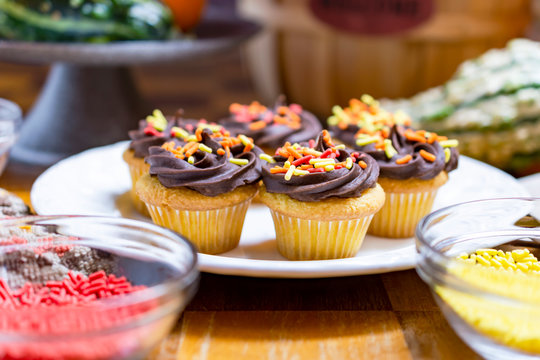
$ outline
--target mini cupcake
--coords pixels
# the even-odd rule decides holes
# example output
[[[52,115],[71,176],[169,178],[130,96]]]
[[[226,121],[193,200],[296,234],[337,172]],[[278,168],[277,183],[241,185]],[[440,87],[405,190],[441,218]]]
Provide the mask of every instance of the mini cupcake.
[[[376,214],[368,231],[372,235],[394,238],[404,238],[413,236],[415,228],[420,219],[430,212],[438,189],[448,180],[447,173],[455,169],[458,163],[457,141],[448,139],[422,130],[416,131],[408,127],[410,120],[405,114],[391,114],[378,106],[378,102],[365,95],[361,101],[351,100],[351,107],[344,109],[336,106],[333,110],[334,114],[328,121],[333,130],[345,143],[353,143],[354,149],[365,152],[374,158],[380,167],[380,176],[378,181],[386,193],[386,201],[380,212]]]
[[[263,155],[262,158],[268,161],[262,168],[264,186],[261,189],[261,201],[270,208],[274,222],[278,249],[281,254],[291,260],[309,260],[342,258],[355,256],[360,248],[373,215],[382,207],[385,198],[383,190],[377,183],[379,168],[377,162],[366,154],[348,151],[344,145],[334,145],[327,131],[323,130],[316,140],[302,145],[286,143],[283,147],[278,148],[274,157]]]
[[[266,107],[255,101],[248,105],[243,105],[236,103],[231,104],[229,108],[230,116],[217,122],[226,128],[234,135],[239,134],[243,134],[253,139],[256,145],[260,147],[267,153],[273,155],[276,149],[287,141],[292,143],[308,141],[310,139],[314,139],[322,129],[321,123],[313,114],[305,110],[299,104],[294,104],[286,105],[283,95],[278,100],[273,108]]]
[[[201,253],[214,254],[229,251],[238,245],[246,212],[252,199],[257,193],[261,170],[258,155],[263,152],[253,145],[252,140],[242,135],[231,137],[224,129],[216,130],[197,128],[195,137],[183,138],[168,142],[159,147],[151,147],[145,161],[150,165],[149,173],[142,176],[136,184],[137,194],[146,205],[154,223],[171,229],[183,235],[195,244]]]
[[[135,209],[146,216],[149,216],[146,206],[137,196],[135,190],[135,185],[138,179],[144,174],[148,172],[150,166],[143,160],[149,153],[150,146],[160,146],[164,143],[176,137],[182,138],[189,135],[193,135],[195,130],[199,126],[218,126],[214,124],[207,124],[206,120],[187,119],[181,118],[182,112],[181,110],[173,117],[166,118],[160,110],[154,110],[153,114],[146,117],[146,119],[139,122],[139,129],[135,130],[131,130],[128,134],[131,140],[128,148],[123,152],[123,159],[128,165],[132,182],[132,187],[130,194]]]

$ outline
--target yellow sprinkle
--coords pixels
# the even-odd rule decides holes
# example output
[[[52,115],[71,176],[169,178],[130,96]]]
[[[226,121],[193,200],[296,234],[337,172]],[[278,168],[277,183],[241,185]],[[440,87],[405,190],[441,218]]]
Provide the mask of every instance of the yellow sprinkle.
[[[489,261],[491,265],[497,268],[503,267],[502,266],[502,264],[500,262],[493,258],[492,257]]]
[[[212,149],[209,147],[201,143],[200,145],[199,143],[199,150],[209,153],[212,153]]]
[[[310,159],[309,162],[311,164],[321,163],[328,162],[334,163],[334,159],[330,158],[317,158],[315,159]]]
[[[333,162],[321,162],[313,164],[314,167],[317,168],[325,168],[327,166],[334,166],[335,162],[331,161]]]
[[[477,251],[476,249],[476,254],[480,255],[487,254],[492,256],[497,254],[497,250],[493,249],[478,249]]]
[[[326,172],[334,170],[334,165],[326,165],[324,168]]]
[[[196,135],[189,135],[186,139],[186,141],[190,142],[194,142],[198,141]]]
[[[287,160],[284,164],[284,168],[286,168],[286,169],[290,168],[291,164],[291,162]]]
[[[451,152],[449,148],[445,148],[444,151],[445,159],[445,163],[448,163],[451,157]]]
[[[262,153],[262,154],[259,155],[259,158],[262,160],[264,160],[270,163],[274,163],[276,162],[273,157],[267,154]]]
[[[196,159],[192,156],[191,155],[188,159],[188,163],[190,164],[194,164],[195,160]]]
[[[249,162],[249,160],[245,159],[229,158],[229,162],[230,162],[237,165],[241,166],[243,165],[247,165]]]
[[[345,166],[347,169],[351,169],[353,165],[353,161],[351,157],[349,157],[346,159],[346,163]]]
[[[364,138],[360,138],[356,139],[356,145],[359,146],[363,146],[376,142],[378,139],[375,137],[366,137]]]
[[[340,106],[336,105],[332,107],[332,112],[339,120],[343,120],[347,122],[348,123],[350,122],[350,118],[349,116]]]
[[[335,126],[339,123],[339,119],[334,115],[333,115],[331,116],[327,119],[327,122],[330,127],[331,126]]]
[[[285,175],[284,178],[286,181],[289,181],[292,177],[296,168],[294,165],[291,165]]]
[[[251,144],[253,143],[244,135],[239,135],[238,137],[241,141],[244,146],[248,146],[246,145]]]
[[[294,170],[294,174],[295,176],[299,176],[308,175],[309,173],[309,171],[305,170],[297,169]]]
[[[523,271],[526,272],[529,268],[529,266],[527,264],[523,263],[518,263],[516,264],[518,269]]]
[[[459,144],[458,140],[454,139],[449,139],[451,140],[440,141],[439,144],[444,148],[457,147]]]
[[[393,156],[397,154],[397,152],[394,147],[393,148],[392,141],[389,139],[385,139],[384,142],[385,148],[384,150],[386,155],[389,159],[393,157]]]
[[[513,250],[511,254],[512,254],[512,256],[515,261],[519,261],[524,258],[528,256],[529,253],[524,250],[520,250],[522,249],[518,250]]]
[[[490,264],[489,260],[486,259],[482,256],[477,256],[476,259],[479,264],[486,266],[490,266]]]
[[[347,147],[343,144],[338,144],[340,145],[337,145],[333,148],[338,149],[344,149]]]
[[[361,96],[361,101],[368,105],[372,106],[376,106],[378,105],[378,101],[377,101],[371,96],[367,94],[365,94]]]
[[[460,253],[457,257],[459,259],[465,260],[468,259],[469,255],[467,253],[463,252],[464,253]]]
[[[180,138],[185,138],[189,136],[189,133],[183,129],[179,127],[173,127],[171,130],[175,137]]]
[[[22,230],[29,231],[32,229],[32,226],[28,225],[22,225],[18,227]]]

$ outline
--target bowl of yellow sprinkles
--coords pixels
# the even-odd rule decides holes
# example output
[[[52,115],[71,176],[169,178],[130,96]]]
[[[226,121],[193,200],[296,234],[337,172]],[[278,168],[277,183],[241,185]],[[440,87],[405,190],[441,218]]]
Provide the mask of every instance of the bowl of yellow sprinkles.
[[[474,201],[455,205],[435,211],[422,219],[416,230],[418,258],[417,271],[421,278],[430,286],[432,293],[448,322],[460,338],[480,355],[489,359],[539,359],[540,352],[540,198],[507,198]]]

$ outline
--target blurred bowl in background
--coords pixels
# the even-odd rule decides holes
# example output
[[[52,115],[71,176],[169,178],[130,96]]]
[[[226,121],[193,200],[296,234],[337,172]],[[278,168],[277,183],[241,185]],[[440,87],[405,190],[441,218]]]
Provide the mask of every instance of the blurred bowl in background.
[[[9,151],[16,141],[22,121],[22,111],[18,105],[8,100],[0,98],[0,176],[8,163]]]
[[[177,234],[152,224],[119,218],[72,216],[33,216],[0,221],[0,306],[2,313],[0,320],[0,358],[49,359],[143,359],[154,346],[167,336],[177,321],[180,313],[196,292],[198,281],[197,256],[191,244]]]
[[[540,263],[530,260],[534,256],[539,257],[540,226],[540,198],[510,198],[474,201],[455,205],[438,210],[425,217],[419,224],[416,231],[418,256],[417,271],[421,278],[430,286],[432,293],[448,322],[460,338],[481,356],[491,359],[537,359],[540,353]],[[479,259],[487,251],[477,249],[494,249],[489,251],[497,255],[500,261],[491,261],[487,255]],[[458,256],[466,258],[465,254],[475,254],[475,259],[459,260]],[[501,256],[512,250],[510,259],[502,260]],[[519,265],[520,259],[529,261]]]

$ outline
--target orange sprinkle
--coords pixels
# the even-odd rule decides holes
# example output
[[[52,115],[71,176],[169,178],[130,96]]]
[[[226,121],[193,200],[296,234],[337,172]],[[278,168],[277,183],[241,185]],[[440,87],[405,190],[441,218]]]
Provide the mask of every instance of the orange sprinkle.
[[[260,130],[266,127],[267,125],[265,121],[259,120],[261,121],[257,121],[253,122],[249,125],[249,129],[252,130],[257,131],[255,130]]]
[[[415,134],[417,134],[423,137],[427,137],[424,135],[426,135],[426,131],[424,130],[419,130],[415,132],[417,133]]]
[[[288,158],[289,157],[289,153],[287,152],[282,148],[278,148],[276,152],[276,154],[281,156],[285,158]]]
[[[248,143],[247,146],[246,144],[243,150],[243,152],[248,152],[254,148],[252,147],[254,147],[252,143]]]
[[[229,107],[229,111],[232,113],[240,112],[242,110],[243,106],[241,104],[237,103],[232,103]]]
[[[388,138],[390,134],[389,129],[386,127],[384,127],[381,129],[381,133],[384,138]]]
[[[362,160],[361,159],[358,163],[359,165],[362,169],[366,169],[367,168],[367,164]]]
[[[430,133],[430,134],[427,141],[428,141],[429,144],[433,144],[437,139],[437,137],[438,137],[436,133]]]
[[[202,134],[201,136],[203,129],[204,128],[200,127],[196,129],[195,134],[198,142],[202,141]]]
[[[430,162],[434,162],[436,160],[436,156],[433,154],[428,152],[423,149],[422,148],[419,152],[420,155],[426,160]]]
[[[408,154],[403,157],[396,160],[396,164],[400,164],[399,165],[408,163],[411,159],[412,161],[412,156],[409,154]]]
[[[277,109],[277,113],[281,115],[286,115],[288,113],[289,109],[285,106],[279,106]]]
[[[412,130],[411,129],[407,129],[404,134],[404,135],[408,140],[413,141],[424,143],[426,142],[426,138],[416,133]]]
[[[287,152],[293,156],[294,158],[299,159],[303,156],[291,146],[288,146],[285,148]]]
[[[384,142],[380,141],[375,144],[375,149],[380,150],[384,149],[385,147],[385,146]]]
[[[344,121],[340,121],[338,124],[339,129],[344,130],[346,130],[348,126],[349,125],[345,122]]]
[[[217,154],[219,155],[223,155],[225,154],[225,150],[220,148],[220,149],[217,150]]]
[[[448,137],[444,136],[437,136],[436,142],[437,141],[439,142],[448,140]]]
[[[294,157],[291,155],[288,156],[288,160],[291,164],[294,160]]]
[[[305,165],[301,165],[300,168],[302,170],[307,170],[305,169],[313,168],[313,166],[312,165],[304,164]]]
[[[229,158],[231,157],[230,148],[228,147],[225,148],[226,152],[226,157]]]
[[[285,173],[289,170],[284,168],[278,167],[273,167],[275,168],[271,168],[270,171],[271,174],[281,173]]]
[[[287,118],[286,117],[278,116],[280,115],[275,115],[273,119],[274,123],[278,124],[282,124],[287,125],[289,122]]]

